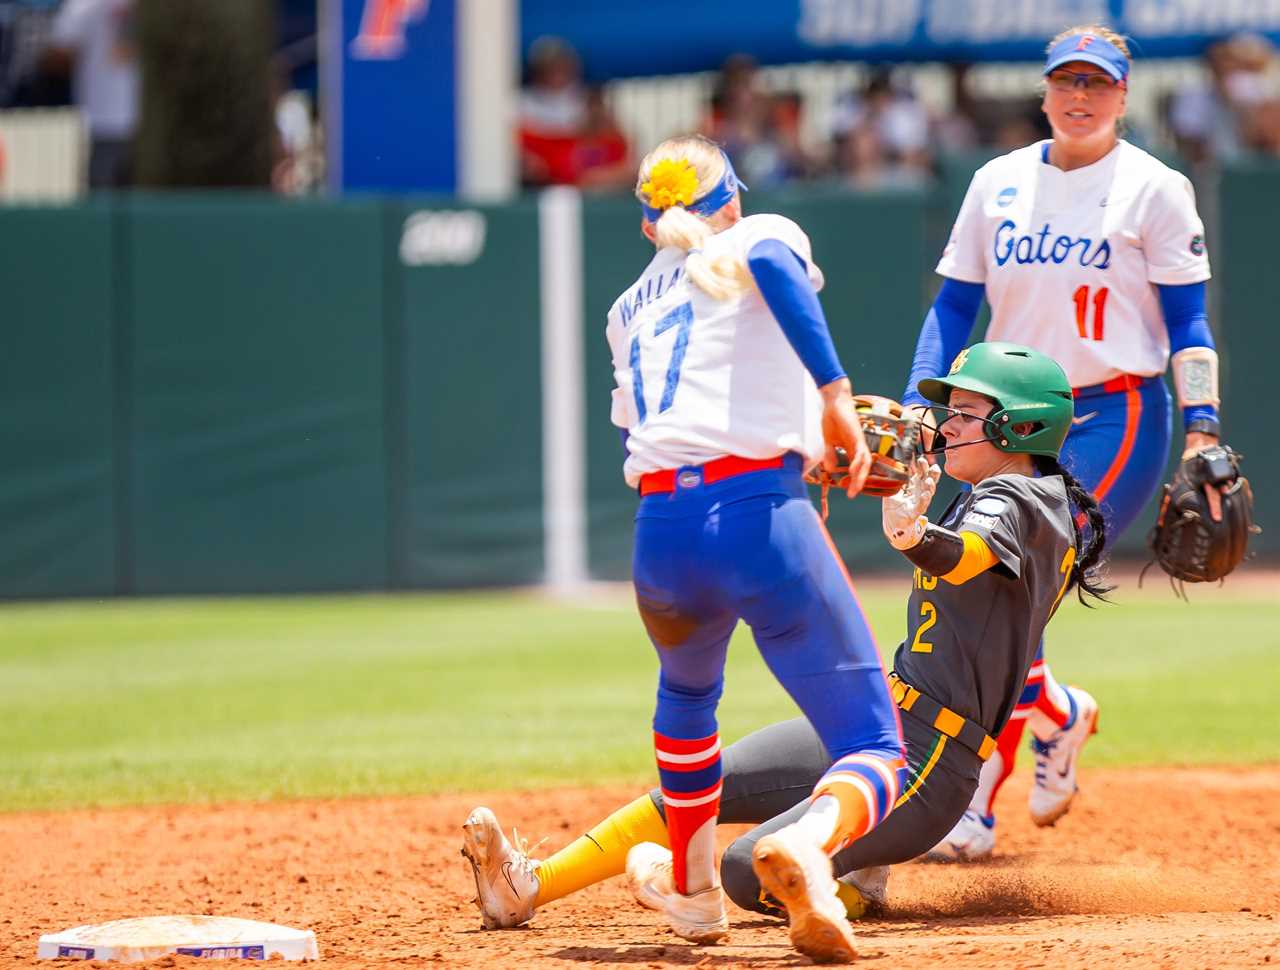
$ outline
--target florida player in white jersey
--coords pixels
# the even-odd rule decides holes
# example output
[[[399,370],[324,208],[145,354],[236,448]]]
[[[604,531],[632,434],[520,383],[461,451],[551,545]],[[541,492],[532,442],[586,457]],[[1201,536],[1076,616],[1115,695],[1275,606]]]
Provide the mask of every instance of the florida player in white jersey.
[[[1218,442],[1218,362],[1205,311],[1205,284],[1210,275],[1204,232],[1189,180],[1118,136],[1128,89],[1131,57],[1123,37],[1097,25],[1070,28],[1048,44],[1042,107],[1054,136],[995,159],[976,172],[936,271],[945,279],[922,328],[904,403],[924,404],[915,390],[918,381],[944,373],[968,340],[984,295],[992,310],[987,338],[1031,346],[1061,363],[1075,391],[1075,416],[1061,462],[1099,499],[1109,541],[1125,530],[1159,486],[1170,444],[1172,404],[1162,379],[1171,359],[1188,454]],[[932,855],[969,860],[988,856],[994,845],[994,800],[1013,764],[1024,726],[1030,725],[1037,764],[1029,805],[1035,823],[1048,826],[1068,810],[1075,793],[1077,755],[1097,724],[1097,703],[1084,690],[1059,686],[1041,657],[1031,671],[1021,704],[999,739],[998,753],[987,762],[970,810]]]
[[[653,738],[677,890],[662,903],[673,930],[687,939],[710,943],[728,931],[714,838],[723,778],[716,715],[729,637],[740,619],[747,623],[767,664],[813,725],[832,760],[800,819],[757,843],[752,863],[762,883],[787,907],[793,944],[818,960],[852,959],[854,944],[829,857],[879,825],[897,800],[905,769],[900,725],[877,648],[846,571],[808,496],[802,473],[841,446],[853,457],[851,496],[860,488],[871,460],[854,412],[849,381],[836,354],[817,296],[823,279],[803,230],[777,214],[742,217],[738,182],[727,157],[714,143],[697,136],[669,139],[644,158],[637,183],[644,235],[656,245],[654,258],[609,310],[607,332],[616,376],[611,418],[626,436],[625,479],[640,492],[632,575],[639,612],[661,663]],[[491,815],[477,810],[463,828],[482,896],[488,871],[501,862],[501,835]]]

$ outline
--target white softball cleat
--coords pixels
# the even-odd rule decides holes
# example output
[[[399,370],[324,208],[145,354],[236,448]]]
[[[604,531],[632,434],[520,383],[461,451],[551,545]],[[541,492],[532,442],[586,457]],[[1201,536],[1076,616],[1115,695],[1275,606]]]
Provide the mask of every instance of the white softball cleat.
[[[784,905],[788,913],[790,938],[794,947],[818,963],[852,962],[856,957],[855,939],[849,924],[845,905],[839,897],[829,857],[793,824],[760,839],[753,851],[753,868],[764,889]]]
[[[840,877],[837,881],[838,896],[844,904],[848,918],[854,920],[882,914],[887,906],[887,885],[890,869],[887,865],[856,870]]]
[[[967,809],[948,835],[924,856],[926,860],[936,862],[973,862],[990,858],[994,849],[994,817],[985,817],[973,809]]]
[[[676,892],[671,851],[654,843],[646,842],[632,847],[627,856],[626,871],[629,886],[637,901],[643,906],[664,913],[673,932],[684,939],[697,943],[714,943],[726,936],[729,928],[722,889],[717,886],[687,896]]]
[[[1068,812],[1077,791],[1076,776],[1080,752],[1091,735],[1096,733],[1099,708],[1097,702],[1083,689],[1072,687],[1064,687],[1071,701],[1074,712],[1074,719],[1069,726],[1058,731],[1047,741],[1042,742],[1033,737],[1031,743],[1035,758],[1035,780],[1029,795],[1029,808],[1032,819],[1037,826],[1050,826]]]
[[[664,909],[663,900],[674,892],[674,878],[671,851],[655,843],[644,842],[631,847],[626,858],[626,874],[629,887],[637,902],[649,909],[660,911]]]
[[[485,929],[511,928],[525,923],[533,917],[539,884],[535,871],[537,861],[530,858],[526,843],[513,831],[514,846],[504,836],[492,811],[484,806],[472,810],[463,826],[464,844],[461,852],[471,865],[477,889],[477,902]]]

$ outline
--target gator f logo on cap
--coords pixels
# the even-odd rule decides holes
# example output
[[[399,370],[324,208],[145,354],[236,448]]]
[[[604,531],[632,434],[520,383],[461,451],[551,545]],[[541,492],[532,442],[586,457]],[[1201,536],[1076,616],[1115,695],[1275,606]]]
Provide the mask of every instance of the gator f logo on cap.
[[[400,57],[405,48],[405,27],[410,20],[419,20],[425,17],[428,11],[430,0],[366,0],[359,34],[352,42],[350,50],[353,57],[361,59],[395,59]]]
[[[1095,39],[1093,35],[1081,35],[1075,48],[1078,51],[1087,49],[1089,46]]]

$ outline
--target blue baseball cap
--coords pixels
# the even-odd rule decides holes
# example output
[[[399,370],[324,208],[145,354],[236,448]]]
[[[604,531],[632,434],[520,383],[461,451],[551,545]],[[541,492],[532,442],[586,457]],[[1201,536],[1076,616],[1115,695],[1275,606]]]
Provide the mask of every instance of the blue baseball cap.
[[[1117,82],[1126,80],[1129,69],[1129,60],[1121,50],[1103,37],[1095,34],[1082,34],[1066,37],[1049,50],[1044,71],[1045,75],[1067,63],[1079,61],[1093,64],[1103,69]]]

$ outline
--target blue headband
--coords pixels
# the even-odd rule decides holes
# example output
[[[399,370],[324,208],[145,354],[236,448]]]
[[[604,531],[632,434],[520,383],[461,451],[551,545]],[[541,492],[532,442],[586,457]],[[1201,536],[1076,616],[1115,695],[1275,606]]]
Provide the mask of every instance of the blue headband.
[[[1120,49],[1104,38],[1095,34],[1083,34],[1066,37],[1049,51],[1044,71],[1045,75],[1067,63],[1078,61],[1089,63],[1102,68],[1117,82],[1126,80],[1129,70],[1129,60]]]
[[[725,163],[725,173],[714,188],[701,198],[685,207],[687,211],[703,217],[710,216],[730,201],[739,190],[747,191],[748,187],[738,179],[728,156],[722,152]],[[665,210],[650,207],[641,202],[641,207],[648,222],[656,222]]]

